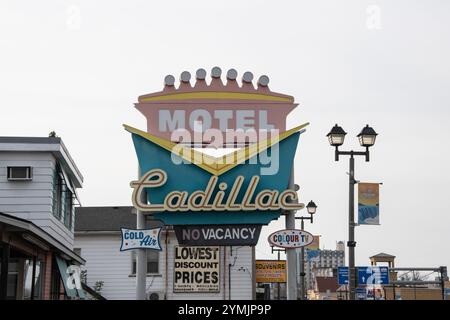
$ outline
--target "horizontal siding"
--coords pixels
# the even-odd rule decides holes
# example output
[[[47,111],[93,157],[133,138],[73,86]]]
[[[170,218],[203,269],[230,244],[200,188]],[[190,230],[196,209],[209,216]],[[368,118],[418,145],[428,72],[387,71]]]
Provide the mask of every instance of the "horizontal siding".
[[[53,209],[53,177],[56,160],[51,152],[0,152],[0,211],[9,214],[28,220],[40,227],[71,250],[73,246],[73,234],[72,230],[68,230],[64,223],[55,218],[52,213]],[[7,181],[7,166],[31,166],[33,171],[32,180],[28,181]]]
[[[6,167],[11,166],[32,166],[34,171],[38,168],[45,168],[54,167],[55,161],[51,159],[42,160],[38,160],[34,159],[31,157],[28,159],[21,159],[19,158],[15,160],[11,159],[10,160],[6,160],[4,159],[4,155],[5,153],[0,152],[2,157],[2,159],[0,159],[0,167],[2,171],[2,175],[6,175]],[[19,155],[20,158],[24,155]]]
[[[7,188],[3,189],[0,189],[0,203],[2,203],[2,198],[38,198],[49,197],[52,191],[52,188],[48,189],[32,188],[34,189],[29,188],[24,190],[25,189],[14,189]]]
[[[96,281],[104,281],[104,285],[101,294],[108,299],[115,300],[134,300],[136,287],[135,278],[129,276],[131,272],[131,251],[120,252],[120,235],[84,235],[80,236],[76,235],[74,247],[81,248],[81,256],[87,261],[84,267],[87,271],[87,281],[89,286],[94,287]],[[149,288],[157,291],[162,289],[162,281],[156,277],[153,285]],[[149,278],[147,285],[152,282]]]
[[[14,216],[22,219],[31,220],[46,220],[50,219],[48,211],[44,211],[42,212],[18,212],[14,214]]]
[[[86,261],[87,278],[89,286],[94,287],[96,281],[104,281],[104,286],[101,294],[108,299],[135,300],[136,288],[135,277],[129,277],[131,270],[131,251],[120,252],[120,235],[76,235],[74,247],[81,248],[81,255]],[[147,292],[165,292],[165,285],[166,255],[168,259],[167,269],[168,274],[167,299],[196,299],[219,300],[224,299],[224,285],[226,294],[225,299],[228,299],[228,263],[236,261],[232,269],[231,284],[232,290],[231,299],[252,299],[252,247],[233,247],[232,257],[228,246],[226,259],[224,267],[224,247],[221,248],[220,265],[220,293],[173,293],[174,248],[177,243],[175,236],[171,234],[166,249],[163,235],[162,240],[163,251],[160,252],[159,268],[162,276],[147,277]]]
[[[30,213],[35,212],[48,212],[48,213],[52,212],[52,206],[50,205],[46,205],[42,204],[38,205],[34,204],[2,204],[0,201],[0,212],[8,213],[13,215],[16,213],[22,213],[26,212]]]
[[[7,176],[5,175],[0,176],[0,181],[5,183],[12,184],[16,184],[20,186],[27,185],[25,184],[40,183],[53,183],[53,174],[49,175],[34,175],[33,173],[31,180],[23,181],[21,181],[7,180]]]
[[[0,151],[1,158],[0,159],[0,163],[4,161],[5,162],[10,161],[17,162],[24,161],[22,162],[31,161],[35,162],[42,161],[51,161],[49,162],[55,163],[54,158],[51,152],[45,152],[35,151],[31,152],[17,151]]]
[[[46,219],[38,220],[33,219],[33,221],[36,225],[40,227],[50,234],[56,239],[67,247],[71,250],[73,249],[74,236],[72,231],[71,231],[61,222],[52,216],[50,219],[44,220]]]
[[[20,196],[12,197],[0,197],[0,203],[5,206],[10,205],[23,205],[27,206],[32,205],[47,205],[51,207],[52,205],[52,198],[48,196],[50,195],[44,196],[33,196],[35,195],[27,197],[28,196],[18,197]]]
[[[25,181],[20,181],[22,182],[14,181],[0,180],[0,190],[15,190],[22,191],[45,190],[51,191],[53,187],[53,182],[47,182]]]

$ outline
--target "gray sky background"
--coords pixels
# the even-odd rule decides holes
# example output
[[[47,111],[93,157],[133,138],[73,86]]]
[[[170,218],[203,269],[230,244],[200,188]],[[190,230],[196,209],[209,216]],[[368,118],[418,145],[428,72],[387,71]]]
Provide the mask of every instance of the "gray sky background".
[[[348,158],[335,163],[333,152],[325,137],[333,124],[338,123],[348,132],[345,148],[358,148],[356,135],[367,122],[380,134],[371,155],[371,163],[356,160],[356,176],[360,181],[381,182],[381,226],[359,226],[356,231],[358,265],[367,265],[369,255],[384,252],[396,255],[398,266],[450,266],[449,154],[450,140],[450,1],[363,1],[143,1],[14,1],[0,2],[0,136],[45,136],[54,129],[62,138],[85,177],[85,185],[80,193],[83,205],[130,205],[129,181],[135,178],[137,163],[130,135],[122,129],[123,122],[145,130],[145,118],[132,106],[139,95],[161,90],[165,74],[173,74],[177,79],[182,71],[220,66],[224,72],[233,66],[240,73],[252,70],[256,79],[263,73],[271,78],[271,90],[293,95],[300,106],[288,117],[289,128],[310,120],[311,125],[300,140],[295,166],[296,182],[301,185],[301,201],[314,200],[319,206],[314,225],[306,224],[306,230],[322,235],[321,247],[334,248],[336,240],[347,240],[348,202]],[[284,227],[284,218],[263,229],[257,251],[259,258],[274,258],[266,241],[268,233]],[[373,5],[380,9],[380,24],[370,24]]]

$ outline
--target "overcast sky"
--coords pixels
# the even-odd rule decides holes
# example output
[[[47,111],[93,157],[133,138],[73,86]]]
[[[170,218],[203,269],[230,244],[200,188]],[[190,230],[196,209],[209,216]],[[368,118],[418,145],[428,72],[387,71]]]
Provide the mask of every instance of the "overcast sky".
[[[262,74],[269,75],[271,90],[294,96],[300,106],[288,117],[288,128],[309,121],[311,125],[300,140],[295,165],[296,182],[301,186],[300,195],[303,202],[313,199],[319,207],[313,225],[306,224],[306,230],[322,235],[321,246],[333,250],[337,240],[348,240],[348,158],[337,162],[325,136],[336,122],[348,132],[345,148],[358,148],[356,134],[368,123],[380,134],[368,164],[362,159],[356,160],[356,178],[362,181],[381,182],[380,226],[361,226],[356,229],[356,263],[367,266],[369,256],[381,252],[397,255],[397,266],[450,266],[450,175],[449,171],[450,139],[450,2],[446,0],[363,1],[230,1],[23,1],[13,0],[0,2],[0,136],[47,136],[52,129],[62,138],[86,180],[80,193],[83,206],[130,205],[130,180],[135,179],[137,162],[130,135],[122,129],[123,123],[145,130],[146,120],[133,106],[138,96],[161,90],[165,74],[173,74],[178,80],[180,72],[219,66],[224,71],[235,67],[239,72],[252,71],[257,79]],[[257,249],[257,258],[274,258],[266,241],[268,233],[284,227],[284,218],[263,229]]]

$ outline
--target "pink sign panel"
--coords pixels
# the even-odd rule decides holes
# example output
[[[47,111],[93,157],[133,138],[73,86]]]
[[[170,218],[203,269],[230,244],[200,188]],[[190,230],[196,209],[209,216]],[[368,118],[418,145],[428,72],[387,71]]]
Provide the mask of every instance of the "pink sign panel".
[[[249,72],[243,73],[241,86],[236,80],[238,74],[233,68],[227,72],[226,83],[222,81],[220,68],[216,67],[211,70],[211,80],[207,84],[206,77],[206,71],[202,69],[197,70],[195,84],[191,85],[190,74],[186,71],[181,74],[178,88],[175,87],[175,80],[173,76],[166,76],[164,89],[159,92],[140,96],[135,106],[147,118],[147,132],[155,136],[178,143],[192,143],[199,144],[205,147],[218,147],[247,144],[267,139],[271,135],[286,132],[286,117],[297,106],[292,96],[271,92],[268,86],[269,78],[261,75],[255,87],[253,83],[253,75]]]

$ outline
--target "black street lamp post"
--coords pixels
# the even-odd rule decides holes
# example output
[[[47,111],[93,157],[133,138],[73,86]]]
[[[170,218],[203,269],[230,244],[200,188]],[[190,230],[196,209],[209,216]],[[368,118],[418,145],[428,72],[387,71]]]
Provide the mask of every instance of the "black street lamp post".
[[[305,268],[305,258],[304,260],[305,248],[301,246],[300,259],[300,300],[306,300],[306,296],[305,275],[306,277]],[[299,217],[295,217],[295,219],[300,219],[301,221],[301,230],[304,230],[304,220],[310,220],[311,223],[313,223],[313,216],[316,212],[317,208],[317,205],[312,201],[311,201],[306,205],[307,211],[310,215],[309,217],[305,217],[303,216]]]
[[[283,249],[274,248],[274,246],[271,246],[272,254],[275,252],[277,252],[277,260],[280,261],[280,252],[284,252],[287,250]],[[280,282],[278,282],[277,285],[277,300],[280,300]]]
[[[349,165],[349,239],[347,243],[349,250],[349,286],[350,300],[354,300],[355,298],[356,277],[355,266],[355,252],[356,242],[354,239],[354,230],[355,226],[354,217],[354,186],[357,182],[354,177],[354,156],[364,156],[367,163],[370,159],[369,148],[375,144],[376,137],[378,134],[367,124],[357,136],[361,146],[367,149],[364,151],[340,151],[339,148],[344,142],[346,132],[341,127],[336,124],[327,135],[330,145],[335,147],[335,161],[339,161],[339,156],[344,155],[350,156]]]

